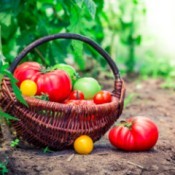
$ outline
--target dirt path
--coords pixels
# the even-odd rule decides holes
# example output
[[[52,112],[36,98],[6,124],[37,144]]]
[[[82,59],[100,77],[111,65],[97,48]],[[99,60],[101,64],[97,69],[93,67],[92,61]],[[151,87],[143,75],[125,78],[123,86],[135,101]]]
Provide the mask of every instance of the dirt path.
[[[90,174],[99,175],[157,175],[155,174],[164,175],[175,175],[175,129],[174,125],[175,121],[175,112],[174,108],[175,104],[175,92],[172,90],[167,90],[160,88],[161,82],[160,80],[148,80],[141,82],[134,82],[126,83],[127,91],[127,96],[132,96],[132,101],[128,104],[119,120],[127,118],[133,115],[143,115],[151,118],[157,125],[159,129],[159,139],[154,149],[146,152],[123,152],[111,146],[107,138],[107,134],[99,141],[95,143],[95,148],[91,155],[84,156],[75,154],[73,150],[69,150],[47,153],[43,153],[43,150],[29,149],[23,149],[17,148],[12,154],[9,160],[9,166],[10,174],[17,175],[92,175]],[[112,84],[106,81],[107,88],[111,88]]]

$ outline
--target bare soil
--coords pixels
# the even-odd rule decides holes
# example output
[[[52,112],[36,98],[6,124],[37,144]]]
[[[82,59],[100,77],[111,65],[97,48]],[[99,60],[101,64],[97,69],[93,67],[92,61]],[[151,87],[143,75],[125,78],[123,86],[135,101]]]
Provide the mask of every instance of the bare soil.
[[[124,152],[115,148],[110,144],[106,133],[99,141],[95,143],[95,148],[91,154],[85,156],[76,154],[73,149],[54,152],[50,152],[44,153],[42,149],[38,149],[31,147],[20,147],[15,149],[9,153],[5,153],[2,141],[1,149],[1,159],[6,156],[8,163],[9,174],[12,175],[92,175],[90,174],[99,175],[171,175],[175,175],[175,129],[174,125],[175,121],[175,112],[174,108],[175,104],[175,91],[161,88],[162,81],[150,79],[151,80],[137,81],[126,81],[126,88],[127,90],[126,97],[132,96],[130,103],[128,103],[118,121],[122,120],[131,116],[146,116],[153,120],[157,125],[159,129],[159,138],[157,143],[154,148],[149,151],[143,152]],[[110,79],[102,82],[105,88],[112,89],[113,83]]]

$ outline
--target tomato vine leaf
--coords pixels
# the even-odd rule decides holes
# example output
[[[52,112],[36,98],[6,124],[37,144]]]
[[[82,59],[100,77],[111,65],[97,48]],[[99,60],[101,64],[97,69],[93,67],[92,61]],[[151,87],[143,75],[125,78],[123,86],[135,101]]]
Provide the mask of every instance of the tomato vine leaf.
[[[94,1],[92,0],[84,0],[84,4],[85,4],[89,12],[89,13],[93,19],[95,18],[96,10],[96,5]]]
[[[4,74],[6,74],[9,78],[11,82],[12,87],[17,99],[23,104],[27,106],[28,106],[27,102],[25,100],[22,95],[20,90],[17,86],[17,84],[16,86],[17,80],[13,77],[12,73],[7,70],[4,70]]]
[[[13,116],[11,116],[11,115],[0,110],[0,119],[2,117],[8,120],[19,120],[19,119]]]

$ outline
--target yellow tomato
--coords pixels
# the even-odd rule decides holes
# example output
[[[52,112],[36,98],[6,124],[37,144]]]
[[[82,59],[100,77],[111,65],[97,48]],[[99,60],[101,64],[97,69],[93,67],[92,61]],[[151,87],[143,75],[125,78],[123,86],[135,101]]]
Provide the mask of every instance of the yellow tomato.
[[[31,80],[25,80],[21,83],[20,88],[20,89],[23,95],[28,96],[34,96],[36,94],[37,90],[37,86],[35,82]]]
[[[91,153],[94,147],[93,141],[89,136],[85,135],[82,135],[78,137],[74,142],[74,149],[77,153],[86,155],[87,154]]]

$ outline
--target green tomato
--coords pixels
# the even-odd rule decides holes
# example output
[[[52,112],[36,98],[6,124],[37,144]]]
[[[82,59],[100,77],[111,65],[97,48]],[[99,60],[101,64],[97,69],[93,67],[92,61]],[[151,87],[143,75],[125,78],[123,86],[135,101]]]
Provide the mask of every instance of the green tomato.
[[[83,92],[85,100],[86,99],[92,99],[96,93],[97,93],[101,90],[101,86],[99,84],[97,80],[91,77],[83,77],[85,78],[81,78],[76,81],[73,87],[74,90],[81,90],[79,91]]]
[[[53,69],[57,69],[64,70],[69,76],[72,82],[72,84],[74,84],[76,80],[77,80],[79,76],[75,69],[71,66],[66,64],[60,63],[61,64],[56,64],[53,68]]]

